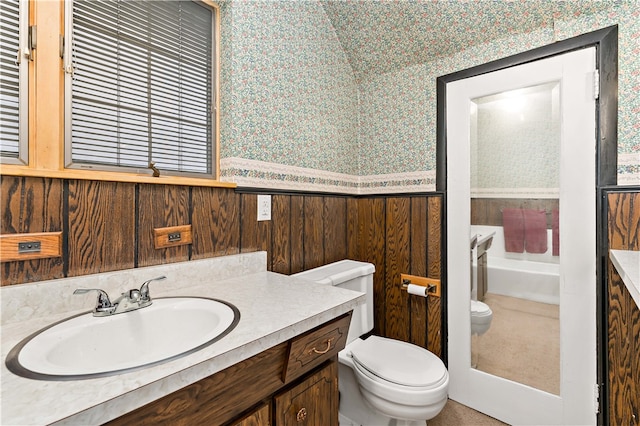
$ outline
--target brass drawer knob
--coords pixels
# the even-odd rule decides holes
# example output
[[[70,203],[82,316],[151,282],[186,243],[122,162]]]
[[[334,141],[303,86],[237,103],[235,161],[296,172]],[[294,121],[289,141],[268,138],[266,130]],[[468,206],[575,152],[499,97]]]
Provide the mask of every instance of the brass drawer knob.
[[[296,417],[297,422],[301,422],[307,419],[307,411],[304,407],[300,409],[297,414]]]
[[[309,354],[313,353],[318,354],[325,354],[331,349],[331,345],[334,338],[329,338],[331,339],[328,339],[326,348],[322,350],[319,350],[314,347],[309,351]]]

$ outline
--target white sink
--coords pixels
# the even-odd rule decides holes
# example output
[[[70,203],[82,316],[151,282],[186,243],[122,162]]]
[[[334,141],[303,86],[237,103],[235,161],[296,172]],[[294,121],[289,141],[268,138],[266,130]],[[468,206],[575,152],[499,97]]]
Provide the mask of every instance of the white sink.
[[[50,326],[25,339],[10,351],[6,363],[9,369],[20,376],[46,380],[74,380],[118,374],[159,364],[196,351],[218,340],[230,332],[238,323],[240,316],[239,311],[233,305],[213,299],[192,297],[155,298],[152,305],[133,311],[105,317],[94,317],[90,312],[66,319]]]

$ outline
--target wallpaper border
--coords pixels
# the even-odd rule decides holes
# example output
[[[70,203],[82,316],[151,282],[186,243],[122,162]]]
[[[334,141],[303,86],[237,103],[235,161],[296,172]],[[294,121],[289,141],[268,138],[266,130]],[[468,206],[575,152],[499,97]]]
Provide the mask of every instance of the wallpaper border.
[[[618,174],[617,185],[640,185],[640,153],[618,153]]]
[[[436,191],[436,170],[359,176],[308,168],[234,157],[229,157],[220,160],[221,175],[220,180],[224,182],[236,183],[238,186],[267,189],[338,193],[353,195],[363,195],[428,192]],[[617,185],[622,186],[640,184],[640,154],[632,153],[630,154],[618,154],[618,166]],[[539,194],[539,196],[546,198],[551,194]],[[490,194],[477,194],[486,197]],[[510,194],[517,196],[523,195]]]
[[[435,190],[435,171],[421,171],[402,173],[360,176],[346,174],[248,159],[233,157],[220,159],[221,174],[220,179],[225,182],[235,183],[239,186],[264,188],[269,189],[340,193],[357,195],[422,192],[430,192]]]

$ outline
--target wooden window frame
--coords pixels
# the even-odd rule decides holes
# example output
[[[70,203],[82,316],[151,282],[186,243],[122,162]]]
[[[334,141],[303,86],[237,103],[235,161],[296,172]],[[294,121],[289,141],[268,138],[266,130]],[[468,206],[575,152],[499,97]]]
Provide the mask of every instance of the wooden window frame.
[[[18,33],[18,50],[16,60],[20,64],[18,70],[19,89],[18,90],[18,118],[19,122],[18,137],[18,150],[16,156],[8,155],[0,157],[0,165],[23,165],[28,164],[28,128],[24,126],[23,121],[27,119],[28,115],[28,91],[30,54],[31,50],[29,40],[29,0],[18,0],[19,14],[18,24],[19,28]]]
[[[219,160],[220,120],[219,91],[220,57],[219,53],[220,37],[220,10],[218,5],[210,0],[200,0],[205,4],[213,8],[215,12],[215,55],[213,59],[214,64],[215,92],[215,131],[214,136],[215,174],[213,179],[181,176],[168,176],[153,177],[150,170],[148,174],[74,169],[65,168],[64,109],[65,94],[64,81],[63,59],[60,53],[64,32],[64,0],[46,1],[29,0],[29,24],[37,27],[37,47],[33,52],[34,60],[29,62],[28,153],[29,161],[27,165],[2,164],[1,174],[5,175],[126,182],[221,187],[235,188],[237,184],[219,181]]]

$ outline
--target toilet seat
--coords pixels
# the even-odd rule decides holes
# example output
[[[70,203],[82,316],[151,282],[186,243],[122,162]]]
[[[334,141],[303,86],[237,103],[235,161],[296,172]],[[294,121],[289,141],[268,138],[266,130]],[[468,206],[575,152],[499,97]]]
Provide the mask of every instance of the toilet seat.
[[[471,300],[471,321],[477,324],[486,324],[491,322],[492,316],[492,311],[488,305],[482,302]]]
[[[401,341],[377,336],[371,336],[351,351],[352,358],[356,364],[372,376],[371,378],[387,382],[391,385],[426,390],[440,384],[447,373],[442,361],[434,354],[416,345]]]
[[[482,302],[471,300],[471,334],[481,335],[488,331],[492,320],[492,311],[488,305]]]
[[[437,356],[423,348],[405,342],[376,336],[372,336],[365,340],[361,340],[349,348],[349,354],[361,393],[365,401],[377,411],[392,418],[409,419],[428,419],[434,417],[446,403],[449,378],[448,373],[443,363]]]
[[[471,300],[471,312],[473,316],[479,317],[490,316],[492,315],[492,311],[489,306],[485,303],[479,301]]]

